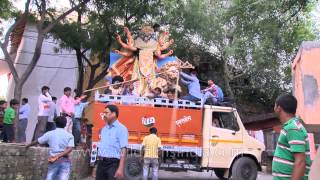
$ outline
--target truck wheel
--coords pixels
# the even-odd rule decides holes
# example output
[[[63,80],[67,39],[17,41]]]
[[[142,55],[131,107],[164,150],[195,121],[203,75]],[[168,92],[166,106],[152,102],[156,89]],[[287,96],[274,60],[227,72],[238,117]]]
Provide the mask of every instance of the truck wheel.
[[[220,179],[222,180],[226,180],[227,178],[224,177],[224,174],[227,169],[219,168],[214,168],[215,175]]]
[[[258,169],[256,164],[253,159],[252,159],[248,157],[242,157],[238,159],[237,159],[232,167],[232,180],[256,180],[257,176],[257,171]]]
[[[135,157],[127,157],[125,164],[124,173],[125,179],[128,180],[138,180],[142,179],[143,168],[143,164],[140,159],[141,158]]]

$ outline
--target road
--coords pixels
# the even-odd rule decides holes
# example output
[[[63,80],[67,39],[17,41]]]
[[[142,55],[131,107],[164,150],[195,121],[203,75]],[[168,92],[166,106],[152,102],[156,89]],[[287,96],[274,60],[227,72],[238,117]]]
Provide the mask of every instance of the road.
[[[211,171],[207,172],[196,172],[192,171],[182,172],[173,172],[160,170],[159,173],[159,179],[162,180],[219,180],[215,175],[214,173],[211,173]],[[271,180],[273,179],[271,175],[263,173],[259,173],[257,180]],[[85,180],[94,180],[94,178],[88,178]]]
[[[193,172],[195,171],[179,172],[161,171],[159,173],[159,178],[165,180],[187,180],[219,180],[212,171],[206,172]],[[272,176],[263,173],[259,173],[257,180],[272,180]]]

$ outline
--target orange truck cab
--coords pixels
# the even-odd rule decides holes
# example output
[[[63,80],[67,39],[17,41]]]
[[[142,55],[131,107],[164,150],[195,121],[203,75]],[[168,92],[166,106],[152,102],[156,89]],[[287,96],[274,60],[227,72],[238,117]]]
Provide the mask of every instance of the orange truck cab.
[[[162,169],[175,171],[180,170],[191,170],[195,171],[214,170],[217,176],[222,179],[231,177],[237,180],[252,179],[256,179],[257,175],[257,171],[261,170],[261,155],[265,148],[264,144],[249,136],[242,123],[236,109],[232,107],[215,106],[199,104],[184,100],[178,100],[172,101],[162,98],[150,99],[143,97],[101,95],[97,92],[95,96],[95,102],[92,104],[94,113],[92,135],[92,140],[91,163],[96,162],[97,150],[97,146],[99,142],[99,133],[101,129],[105,124],[102,118],[102,113],[107,103],[117,104],[119,108],[119,121],[127,127],[129,132],[129,142],[128,151],[125,168],[125,175],[126,179],[141,179],[143,166],[140,155],[142,139],[149,134],[149,127],[156,127],[162,143],[161,152],[162,152],[160,168]]]

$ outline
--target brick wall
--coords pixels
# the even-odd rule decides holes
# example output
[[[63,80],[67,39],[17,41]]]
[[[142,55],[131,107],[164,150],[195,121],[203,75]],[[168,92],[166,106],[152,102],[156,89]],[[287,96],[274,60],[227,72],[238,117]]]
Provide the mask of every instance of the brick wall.
[[[14,179],[25,180],[41,180],[45,179],[47,171],[48,148],[44,147],[32,147],[27,150],[24,146],[16,144],[8,144],[0,143],[0,180],[10,180]],[[75,180],[82,179],[90,175],[89,160],[89,154],[82,150],[73,150],[70,156],[72,163],[72,170],[70,179]]]

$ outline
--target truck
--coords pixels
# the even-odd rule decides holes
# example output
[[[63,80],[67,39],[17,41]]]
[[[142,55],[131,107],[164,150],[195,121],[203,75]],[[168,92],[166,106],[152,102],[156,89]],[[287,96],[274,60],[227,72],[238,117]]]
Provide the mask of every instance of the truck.
[[[156,127],[158,130],[158,135],[162,142],[160,162],[159,168],[169,171],[184,171],[188,170],[197,171],[213,170],[218,178],[223,179],[231,178],[237,180],[252,180],[257,178],[258,171],[261,171],[261,159],[262,153],[265,149],[264,144],[248,135],[237,111],[233,106],[221,106],[205,105],[201,102],[197,103],[185,100],[170,100],[162,98],[149,99],[145,97],[102,95],[97,92],[95,96],[95,100],[93,104],[93,119],[91,159],[91,163],[95,162],[97,158],[97,149],[99,141],[99,133],[101,129],[105,124],[102,113],[108,103],[117,104],[119,111],[119,121],[127,127],[129,133],[128,140],[127,155],[124,174],[126,179],[134,180],[142,178],[142,174],[143,164],[141,160],[141,144],[144,137],[149,134],[149,127]]]

